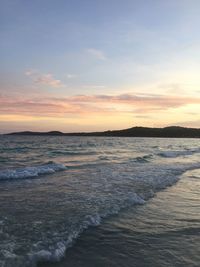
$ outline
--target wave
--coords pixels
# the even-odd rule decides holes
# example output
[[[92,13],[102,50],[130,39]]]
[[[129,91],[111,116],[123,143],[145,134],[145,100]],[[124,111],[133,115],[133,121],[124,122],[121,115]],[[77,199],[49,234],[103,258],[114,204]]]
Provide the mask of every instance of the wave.
[[[14,169],[1,170],[0,173],[0,181],[3,180],[9,180],[22,179],[38,177],[40,175],[46,174],[50,174],[67,169],[67,167],[61,164],[60,164],[52,162],[46,164],[37,166],[29,167]]]
[[[115,204],[111,204],[110,208],[100,212],[100,211],[94,214],[86,215],[81,223],[78,228],[71,232],[66,239],[58,242],[50,249],[42,249],[38,251],[33,252],[28,255],[29,260],[33,266],[37,266],[38,262],[59,262],[64,256],[68,248],[72,247],[75,242],[84,231],[90,227],[92,227],[100,225],[103,219],[108,217],[112,215],[118,214],[122,209],[128,208],[134,205],[141,205],[145,204],[148,199],[153,197],[155,194],[157,192],[176,183],[180,179],[179,175],[185,171],[191,168],[191,169],[196,168],[196,165],[189,167],[184,170],[179,170],[172,173],[175,175],[168,175],[164,181],[160,176],[153,179],[147,178],[147,186],[145,191],[139,193],[133,192],[128,192],[125,198],[119,199]]]
[[[74,151],[71,150],[67,151],[55,151],[49,152],[49,155],[54,157],[55,156],[65,155],[72,156],[79,156],[90,155],[94,155],[98,154],[94,151]]]
[[[152,160],[153,155],[151,154],[147,154],[149,155],[140,156],[133,159],[133,161],[140,163],[146,163],[150,161],[151,158]]]
[[[135,193],[130,193],[126,198],[121,205],[117,205],[112,207],[108,210],[98,213],[85,215],[80,225],[75,229],[69,233],[66,239],[62,239],[53,245],[47,248],[43,248],[39,250],[37,250],[37,244],[34,245],[36,251],[32,251],[25,256],[21,256],[17,255],[12,251],[4,250],[3,252],[6,262],[6,266],[12,266],[21,267],[19,266],[28,267],[36,267],[39,262],[59,262],[64,256],[67,249],[71,247],[78,238],[84,231],[90,227],[94,227],[100,225],[103,218],[105,218],[111,215],[118,214],[123,208],[127,208],[131,206],[136,204],[141,205],[145,203],[145,201],[142,197]],[[58,238],[54,235],[55,239]],[[63,237],[66,235],[64,233]],[[59,236],[60,238],[60,233]]]
[[[129,160],[128,161],[131,162],[146,163],[150,161],[153,157],[153,155],[151,154],[147,154],[143,156],[133,157],[129,158]],[[125,161],[121,159],[121,157],[113,156],[107,157],[109,156],[105,156],[101,155],[103,156],[99,156],[98,159],[103,161],[116,160],[120,161],[124,163],[125,162],[127,163],[127,160],[125,160]]]
[[[42,262],[59,262],[64,256],[68,248],[72,247],[74,243],[84,231],[90,227],[97,226],[101,224],[102,219],[106,218],[112,215],[118,214],[122,209],[128,208],[134,205],[141,205],[145,204],[148,199],[153,197],[156,192],[166,188],[167,187],[171,186],[179,180],[179,175],[183,172],[181,171],[175,175],[166,177],[165,182],[159,177],[156,179],[151,179],[148,181],[149,185],[148,189],[144,192],[138,193],[132,192],[128,193],[126,197],[116,205],[112,206],[108,210],[91,215],[86,215],[80,226],[75,230],[69,234],[66,240],[63,240],[57,243],[51,250],[45,249],[40,250],[34,253],[34,251],[28,255],[30,261],[33,266],[37,266],[37,263]],[[196,168],[195,165],[190,168]],[[187,167],[185,170],[186,171]]]
[[[28,256],[29,260],[30,261],[32,265],[30,266],[36,266],[38,262],[43,262],[41,261],[50,262],[58,262],[64,257],[66,250],[72,246],[77,238],[81,235],[82,232],[92,226],[97,226],[101,224],[102,219],[107,217],[111,215],[118,214],[122,209],[127,208],[131,206],[136,204],[141,205],[145,203],[145,201],[142,197],[135,193],[133,193],[128,195],[126,199],[120,206],[117,206],[113,207],[105,212],[88,215],[86,215],[80,226],[79,226],[77,230],[75,230],[69,234],[67,239],[65,240],[60,241],[56,244],[52,250],[49,250],[43,249],[39,251],[30,253]]]
[[[166,158],[175,158],[181,156],[187,156],[192,155],[196,153],[200,153],[200,149],[196,149],[192,150],[188,150],[172,151],[164,151],[157,153],[158,156]]]
[[[3,153],[8,151],[9,152],[18,152],[22,151],[23,152],[30,149],[33,150],[34,148],[33,147],[25,146],[21,146],[19,147],[6,147],[0,148],[0,153]]]
[[[107,199],[109,199],[109,205],[104,209],[105,203],[102,203],[103,209],[98,209],[93,213],[84,215],[81,220],[80,223],[68,232],[68,229],[64,229],[64,232],[55,234],[51,237],[51,246],[45,244],[37,246],[37,243],[33,246],[29,253],[24,256],[20,256],[16,255],[12,252],[4,253],[6,260],[7,266],[28,266],[35,267],[38,263],[43,261],[48,262],[57,262],[61,260],[64,256],[67,249],[73,245],[77,238],[81,235],[83,231],[92,226],[97,226],[101,223],[102,219],[114,214],[118,214],[122,209],[127,208],[134,205],[141,205],[145,204],[146,200],[154,196],[156,192],[167,187],[172,185],[177,182],[181,174],[186,171],[190,169],[195,169],[200,166],[197,163],[192,165],[183,167],[183,166],[174,167],[171,171],[167,168],[160,172],[158,176],[150,175],[154,173],[148,172],[144,177],[143,175],[144,190],[138,192],[130,191],[129,190],[125,193],[121,194],[122,192],[118,191],[121,188],[117,188],[117,198],[115,195],[114,199],[105,198],[108,205]],[[138,181],[136,177],[134,179],[134,184],[141,183],[141,177],[138,177]],[[121,175],[117,176],[114,175],[117,182],[121,181]],[[56,241],[53,245],[52,243],[52,242]]]

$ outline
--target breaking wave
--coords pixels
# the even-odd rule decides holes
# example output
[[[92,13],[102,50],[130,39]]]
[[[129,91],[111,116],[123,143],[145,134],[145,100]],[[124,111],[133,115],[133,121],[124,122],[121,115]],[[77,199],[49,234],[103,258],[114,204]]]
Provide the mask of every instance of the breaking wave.
[[[175,151],[163,151],[158,153],[157,155],[164,158],[175,158],[181,156],[187,156],[192,155],[196,153],[200,153],[200,149],[195,149],[191,150],[183,150],[177,151],[179,150]]]
[[[7,180],[22,179],[38,177],[38,176],[46,174],[51,174],[60,171],[66,170],[67,168],[67,167],[61,164],[55,163],[49,163],[39,166],[27,167],[15,169],[0,170],[0,181],[3,180]]]
[[[64,256],[67,249],[71,247],[75,241],[81,234],[82,232],[90,227],[100,225],[103,218],[105,218],[111,215],[118,214],[123,208],[127,208],[133,205],[141,205],[145,203],[145,200],[135,193],[130,194],[121,206],[116,206],[105,212],[93,214],[94,215],[86,215],[80,226],[69,234],[66,240],[58,241],[60,242],[56,243],[52,249],[43,249],[39,251],[30,253],[28,256],[29,263],[31,262],[32,266],[36,266],[38,262],[45,261],[53,262],[57,262],[61,260]]]

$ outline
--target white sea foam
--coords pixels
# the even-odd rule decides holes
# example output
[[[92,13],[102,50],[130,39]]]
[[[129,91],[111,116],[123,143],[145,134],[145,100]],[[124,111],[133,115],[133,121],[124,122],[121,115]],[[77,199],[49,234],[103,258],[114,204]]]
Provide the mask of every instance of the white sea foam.
[[[1,170],[0,173],[0,180],[6,180],[21,179],[38,177],[40,175],[46,174],[50,174],[54,173],[58,171],[66,170],[66,168],[64,165],[55,163],[51,163],[47,164],[38,166],[21,168],[17,169],[13,169]]]
[[[163,151],[158,153],[157,155],[158,155],[165,158],[175,158],[181,156],[185,156],[189,155],[188,156],[196,153],[200,153],[200,149],[196,149],[192,150],[182,150],[178,151],[180,150],[172,151]]]
[[[145,203],[145,201],[142,197],[135,193],[133,193],[128,195],[125,201],[119,206],[115,206],[108,210],[99,214],[100,213],[96,213],[92,215],[86,215],[85,218],[77,230],[74,231],[69,234],[67,240],[63,240],[55,244],[54,248],[50,250],[43,249],[29,254],[29,258],[32,264],[36,264],[38,262],[43,261],[47,261],[56,262],[61,260],[64,256],[67,249],[72,246],[75,240],[79,237],[81,233],[89,227],[92,226],[97,226],[101,224],[102,219],[107,217],[110,215],[119,214],[120,210],[126,208],[135,204],[137,204],[141,205]]]

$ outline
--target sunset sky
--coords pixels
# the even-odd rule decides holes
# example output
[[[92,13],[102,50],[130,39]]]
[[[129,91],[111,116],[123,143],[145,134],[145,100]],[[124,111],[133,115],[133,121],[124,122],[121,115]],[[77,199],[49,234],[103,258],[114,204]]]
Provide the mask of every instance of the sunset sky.
[[[103,130],[128,128],[134,126],[146,126],[157,127],[176,125],[200,128],[200,0],[44,0],[0,0],[0,133],[27,130],[41,131],[58,130],[66,132]]]

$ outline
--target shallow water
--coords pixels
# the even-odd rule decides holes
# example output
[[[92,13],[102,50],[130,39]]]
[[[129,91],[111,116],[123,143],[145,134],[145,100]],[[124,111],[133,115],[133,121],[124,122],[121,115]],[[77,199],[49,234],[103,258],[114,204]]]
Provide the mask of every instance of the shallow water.
[[[164,266],[194,266],[198,267],[200,260],[200,216],[199,212],[200,208],[199,194],[200,188],[200,170],[189,171],[184,174],[176,185],[158,193],[144,205],[138,207],[134,206],[122,211],[117,215],[107,219],[98,227],[89,229],[81,236],[73,247],[68,249],[64,258],[60,263],[44,264],[38,265],[41,267],[71,267],[75,266],[79,267],[106,266],[127,266],[153,266],[157,267]]]
[[[199,212],[199,169],[200,141],[196,139],[166,139],[67,137],[23,137],[1,136],[0,141],[0,199],[1,203],[0,212],[0,235],[1,239],[0,266],[34,266],[38,261],[45,260],[50,261],[40,266],[54,266],[198,266],[200,253],[198,248],[200,223]]]

